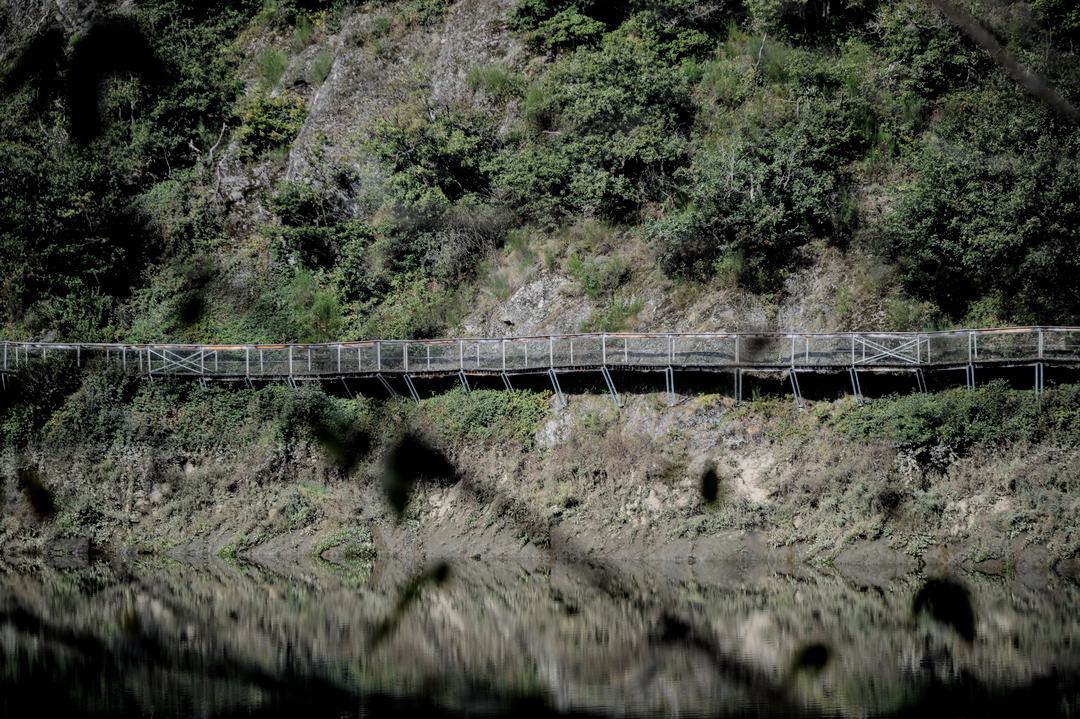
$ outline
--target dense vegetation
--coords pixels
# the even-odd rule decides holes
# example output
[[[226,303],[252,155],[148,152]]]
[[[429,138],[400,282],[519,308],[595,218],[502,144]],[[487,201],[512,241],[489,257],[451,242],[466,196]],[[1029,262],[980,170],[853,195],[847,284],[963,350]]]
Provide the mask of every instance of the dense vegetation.
[[[265,214],[231,205],[220,189],[221,158],[280,179],[285,154],[307,117],[310,91],[328,76],[334,55],[324,46],[296,80],[284,77],[291,57],[332,34],[350,12],[380,10],[382,3],[306,0],[206,4],[180,0],[142,0],[120,15],[101,11],[80,35],[55,26],[41,29],[4,58],[0,121],[0,310],[5,334],[92,339],[324,339],[361,334],[429,335],[449,331],[485,276],[484,263],[508,235],[558,232],[590,217],[648,244],[664,272],[679,282],[719,282],[775,294],[786,274],[826,245],[863,248],[897,269],[908,297],[929,303],[938,322],[1067,322],[1080,317],[1077,246],[1080,134],[1075,125],[1021,89],[985,53],[926,3],[901,0],[690,2],[683,0],[611,4],[580,0],[519,0],[508,24],[536,62],[476,65],[466,75],[474,102],[433,107],[422,77],[372,122],[357,129],[358,147],[383,168],[380,182],[359,182],[356,167],[329,165],[307,177],[279,180],[261,201]],[[1080,99],[1076,9],[1059,0],[980,4],[980,19],[1007,43],[1011,54],[1075,101]],[[377,26],[367,42],[440,23],[449,3],[415,0],[392,7],[399,27]]]

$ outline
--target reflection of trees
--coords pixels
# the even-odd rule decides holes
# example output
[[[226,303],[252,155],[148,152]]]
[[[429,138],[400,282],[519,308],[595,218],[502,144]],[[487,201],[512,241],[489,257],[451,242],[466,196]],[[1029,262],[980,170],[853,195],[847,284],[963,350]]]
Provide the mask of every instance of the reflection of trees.
[[[921,581],[903,576],[874,586],[834,573],[726,565],[604,566],[597,578],[570,566],[495,566],[470,561],[454,563],[444,584],[419,593],[392,633],[373,649],[372,635],[393,609],[411,573],[399,565],[382,566],[358,589],[342,569],[323,563],[288,567],[276,572],[252,565],[154,563],[6,573],[0,581],[0,679],[9,702],[56,675],[65,678],[45,696],[56,706],[83,701],[106,712],[146,711],[171,694],[214,715],[262,701],[267,706],[289,706],[290,697],[319,697],[328,707],[356,707],[357,696],[394,693],[427,697],[445,706],[469,706],[484,697],[537,698],[557,709],[706,711],[755,707],[766,690],[784,701],[845,710],[895,711],[933,701],[950,708],[960,699],[974,707],[1032,695],[1036,687],[1053,701],[1065,691],[1075,707],[1077,658],[1069,645],[1080,636],[1076,587],[1052,578],[1046,587],[974,577],[964,578],[973,598],[978,632],[970,644],[942,623],[910,614]],[[810,642],[829,646],[830,658],[820,673],[789,674],[794,657]]]

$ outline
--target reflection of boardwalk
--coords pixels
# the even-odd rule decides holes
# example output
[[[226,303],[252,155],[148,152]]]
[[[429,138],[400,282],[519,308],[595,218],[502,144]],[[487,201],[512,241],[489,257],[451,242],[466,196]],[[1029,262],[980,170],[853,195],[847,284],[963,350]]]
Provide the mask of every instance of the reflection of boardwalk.
[[[861,396],[859,371],[913,372],[920,387],[925,387],[924,371],[964,370],[966,385],[973,386],[977,367],[1033,367],[1035,391],[1043,389],[1045,365],[1080,365],[1080,327],[1026,327],[911,333],[603,333],[525,337],[424,340],[383,340],[314,344],[199,345],[4,342],[2,373],[12,374],[34,360],[62,353],[79,364],[94,361],[152,378],[170,376],[240,381],[273,380],[291,382],[369,377],[378,379],[387,391],[395,393],[386,377],[400,377],[413,398],[417,398],[413,377],[456,376],[467,389],[470,376],[495,375],[509,388],[514,375],[546,374],[560,400],[559,374],[589,371],[601,373],[609,390],[618,402],[611,371],[651,370],[664,373],[667,392],[674,393],[675,370],[733,372],[737,399],[741,399],[743,372],[785,372],[800,403],[799,372],[846,372],[855,396]]]

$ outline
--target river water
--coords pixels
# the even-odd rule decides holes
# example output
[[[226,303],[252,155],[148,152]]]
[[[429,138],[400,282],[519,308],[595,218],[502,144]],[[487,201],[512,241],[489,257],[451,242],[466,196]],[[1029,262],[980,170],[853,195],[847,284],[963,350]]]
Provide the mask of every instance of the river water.
[[[1052,574],[999,577],[962,573],[943,578],[860,570],[814,570],[806,567],[720,564],[512,564],[462,560],[443,564],[286,562],[279,565],[161,560],[98,561],[87,566],[63,568],[10,561],[0,565],[0,716],[364,716],[403,715],[777,716],[1080,715],[1080,585]]]

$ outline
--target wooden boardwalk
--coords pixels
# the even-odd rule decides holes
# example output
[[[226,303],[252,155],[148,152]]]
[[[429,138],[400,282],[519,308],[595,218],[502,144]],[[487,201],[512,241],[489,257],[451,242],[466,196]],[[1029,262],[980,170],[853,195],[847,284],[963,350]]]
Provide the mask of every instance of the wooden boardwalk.
[[[1043,390],[1046,365],[1080,366],[1080,327],[1018,327],[925,332],[775,333],[597,333],[523,337],[420,340],[370,340],[338,343],[220,345],[2,342],[2,375],[5,381],[35,360],[63,354],[79,364],[110,366],[148,378],[181,377],[209,380],[302,382],[375,377],[389,393],[397,394],[387,378],[399,378],[413,399],[418,399],[413,377],[456,376],[468,390],[470,376],[496,375],[508,389],[514,376],[546,373],[559,400],[565,401],[558,375],[576,372],[599,372],[617,403],[619,399],[611,372],[652,371],[664,373],[667,393],[674,395],[675,371],[733,372],[736,399],[741,401],[743,373],[785,373],[797,403],[803,404],[797,377],[804,372],[846,373],[853,393],[861,400],[860,372],[914,372],[919,386],[925,389],[925,372],[963,369],[967,386],[974,386],[977,368],[1031,366],[1035,391]]]

